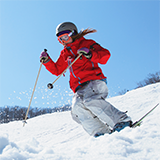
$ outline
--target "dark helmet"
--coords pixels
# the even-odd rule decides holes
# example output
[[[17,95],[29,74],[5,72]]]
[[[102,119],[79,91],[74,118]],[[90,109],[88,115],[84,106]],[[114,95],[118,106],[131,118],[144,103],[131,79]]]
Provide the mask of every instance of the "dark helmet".
[[[67,31],[74,31],[76,35],[78,32],[76,25],[71,22],[64,22],[60,24],[59,24],[56,29],[56,36],[58,36],[60,32]]]

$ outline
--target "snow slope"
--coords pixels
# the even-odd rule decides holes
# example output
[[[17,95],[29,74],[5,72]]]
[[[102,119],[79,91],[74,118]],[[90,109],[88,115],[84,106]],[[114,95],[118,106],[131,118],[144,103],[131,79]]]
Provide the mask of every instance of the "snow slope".
[[[81,126],[74,122],[71,117],[70,112],[65,112],[49,114],[44,115],[34,118],[28,120],[26,125],[22,128],[22,122],[20,121],[11,122],[7,124],[0,124],[0,160],[100,160],[148,160],[160,160],[160,113],[160,104],[144,121],[141,127],[138,127],[134,129],[126,128],[119,133],[116,132],[110,135],[106,135],[96,138],[91,137],[83,130]],[[130,115],[134,121],[138,119],[155,105],[160,102],[160,83],[156,83],[145,87],[127,92],[125,95],[115,97],[107,99],[107,100],[121,110],[124,111],[128,110],[128,115]]]

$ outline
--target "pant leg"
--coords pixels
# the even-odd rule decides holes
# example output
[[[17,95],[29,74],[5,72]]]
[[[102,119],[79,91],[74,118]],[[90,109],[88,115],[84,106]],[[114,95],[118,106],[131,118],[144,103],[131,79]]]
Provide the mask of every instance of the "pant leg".
[[[121,119],[121,118],[128,117],[125,113],[120,111],[104,99],[106,98],[108,94],[108,90],[107,86],[105,82],[100,80],[94,80],[96,81],[91,81],[87,87],[85,88],[84,93],[83,101],[86,108],[88,109],[102,121],[105,123],[106,123],[113,128],[115,124],[122,120]]]
[[[72,117],[76,122],[81,124],[86,132],[89,134],[94,136],[97,133],[110,133],[111,131],[109,127],[99,120],[97,116],[96,116],[88,109],[84,106],[83,101],[83,95],[78,95],[76,92],[75,94],[72,101],[72,109],[71,113]]]

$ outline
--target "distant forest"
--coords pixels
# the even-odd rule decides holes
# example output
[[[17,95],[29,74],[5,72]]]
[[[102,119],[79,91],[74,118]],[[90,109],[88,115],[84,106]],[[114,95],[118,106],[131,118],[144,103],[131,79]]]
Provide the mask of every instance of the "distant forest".
[[[15,121],[24,120],[25,118],[26,113],[27,111],[27,107],[23,107],[15,106],[13,107],[7,106],[3,107],[0,107],[0,124],[5,123],[12,122],[10,121]],[[53,109],[49,108],[30,108],[27,119],[35,117],[41,115],[49,113],[60,112],[71,110],[71,106],[70,105],[66,105],[62,107],[52,108]]]
[[[154,73],[156,74],[150,74],[152,73],[148,74],[148,75],[144,80],[137,83],[137,87],[135,88],[140,88],[147,85],[152,84],[159,82],[160,82],[160,71],[158,72]]]
[[[137,83],[137,85],[135,89],[140,88],[146,86],[150,84],[152,84],[160,82],[160,71],[158,72],[154,73],[156,74],[150,74],[152,73],[148,74],[148,75],[145,79]],[[120,95],[122,95],[129,91],[128,89],[124,89],[121,91],[117,93]]]

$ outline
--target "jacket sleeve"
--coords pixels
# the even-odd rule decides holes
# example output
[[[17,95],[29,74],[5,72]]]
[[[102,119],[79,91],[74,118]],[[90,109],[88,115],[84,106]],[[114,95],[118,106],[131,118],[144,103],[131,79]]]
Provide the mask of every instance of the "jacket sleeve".
[[[62,56],[61,54],[56,62],[53,62],[51,58],[49,57],[48,61],[45,63],[42,64],[46,67],[46,68],[48,71],[57,76],[61,74],[67,67],[67,64],[64,60]]]
[[[92,53],[92,56],[91,61],[95,63],[106,64],[109,59],[111,55],[109,51],[109,50],[106,49],[100,46],[99,44],[95,43],[95,44],[91,46],[94,46],[90,48],[92,49],[90,49]]]

